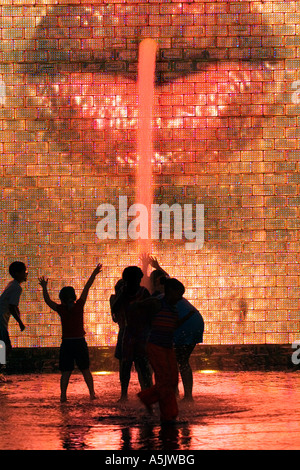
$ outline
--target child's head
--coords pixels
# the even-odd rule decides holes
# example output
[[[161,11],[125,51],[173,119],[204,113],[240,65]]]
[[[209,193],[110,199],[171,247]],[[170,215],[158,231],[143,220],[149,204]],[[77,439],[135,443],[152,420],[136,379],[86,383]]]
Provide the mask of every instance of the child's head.
[[[174,278],[170,278],[164,277],[162,278],[161,279],[161,283],[164,285],[165,293],[166,300],[171,304],[176,304],[182,297],[185,291],[185,288],[183,284],[178,280]]]
[[[67,287],[63,287],[59,293],[59,297],[62,303],[66,305],[76,301],[76,294],[74,288],[71,286],[65,286]]]
[[[22,282],[27,280],[27,270],[26,266],[23,262],[17,261],[13,262],[12,262],[9,267],[9,273],[13,279],[17,280],[18,282]]]
[[[129,266],[124,269],[124,270],[122,274],[122,279],[127,290],[131,291],[133,292],[139,288],[141,280],[143,276],[143,271],[137,266]]]
[[[160,280],[164,277],[165,277],[165,273],[161,270],[160,269],[156,269],[152,271],[150,275],[150,280],[151,288],[152,292],[159,291],[163,293],[164,291],[164,287]]]

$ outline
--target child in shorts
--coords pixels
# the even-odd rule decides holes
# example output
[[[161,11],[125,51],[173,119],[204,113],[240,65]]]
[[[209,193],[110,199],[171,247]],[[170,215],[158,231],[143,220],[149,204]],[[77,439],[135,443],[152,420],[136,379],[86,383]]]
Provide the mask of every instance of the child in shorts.
[[[43,276],[39,278],[39,282],[42,287],[44,300],[48,306],[59,314],[62,326],[62,342],[60,347],[59,366],[61,373],[61,379],[60,383],[61,393],[61,402],[65,402],[68,399],[66,393],[70,377],[74,368],[74,362],[81,372],[87,385],[91,400],[95,398],[93,379],[90,369],[89,355],[88,348],[85,338],[84,323],[84,306],[87,299],[88,293],[96,277],[102,269],[102,265],[98,264],[85,285],[79,299],[77,299],[75,291],[72,286],[63,287],[59,294],[61,304],[52,301],[47,290],[48,279]]]
[[[12,348],[8,330],[8,326],[11,315],[13,316],[19,325],[21,331],[24,331],[25,327],[20,317],[19,302],[22,291],[21,283],[26,282],[28,273],[26,266],[22,261],[13,261],[9,267],[9,273],[13,279],[8,283],[0,297],[0,341],[4,342],[6,357]]]

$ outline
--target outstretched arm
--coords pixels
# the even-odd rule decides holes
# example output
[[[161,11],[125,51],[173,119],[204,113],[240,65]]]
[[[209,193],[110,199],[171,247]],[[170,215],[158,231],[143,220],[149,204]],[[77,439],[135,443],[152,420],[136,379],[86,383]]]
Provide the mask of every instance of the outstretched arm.
[[[53,310],[56,311],[58,304],[51,300],[50,296],[49,295],[47,287],[48,281],[44,276],[43,276],[39,278],[39,283],[41,286],[43,290],[43,295],[45,303]]]
[[[169,277],[169,275],[159,264],[156,258],[145,253],[143,253],[140,257],[140,259],[142,263],[142,270],[144,274],[144,276],[142,280],[142,285],[144,285],[150,291],[151,291],[151,287],[150,276],[148,276],[148,266],[150,266],[155,269],[160,271],[167,277]]]
[[[145,287],[146,287],[149,291],[151,287],[150,278],[148,274],[149,259],[149,255],[145,253],[144,253],[140,255],[141,267],[141,268],[143,272],[143,277],[141,281],[141,285]]]
[[[80,298],[85,304],[88,294],[89,290],[93,283],[97,275],[101,272],[102,268],[102,264],[99,263],[93,271],[90,277],[86,283],[81,294]]]
[[[160,266],[158,261],[157,258],[153,257],[154,256],[149,256],[149,264],[155,269],[159,270],[163,272],[165,276],[169,277],[169,274]]]

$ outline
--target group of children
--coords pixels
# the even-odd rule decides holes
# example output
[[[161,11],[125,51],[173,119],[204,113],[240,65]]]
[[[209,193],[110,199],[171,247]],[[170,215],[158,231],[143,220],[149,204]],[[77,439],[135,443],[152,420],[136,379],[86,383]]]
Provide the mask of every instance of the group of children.
[[[159,265],[156,259],[146,255],[143,259],[145,272],[147,272],[147,262],[154,268],[149,278],[143,279],[151,284],[149,289],[141,285],[144,275],[142,269],[136,266],[129,266],[125,268],[120,279],[115,286],[115,292],[110,298],[111,315],[114,322],[118,323],[119,330],[115,353],[115,357],[119,360],[119,373],[121,388],[121,401],[126,400],[133,362],[137,371],[141,390],[137,395],[150,413],[153,404],[159,402],[161,423],[173,423],[178,415],[177,397],[178,389],[178,365],[182,380],[186,399],[192,399],[193,378],[189,358],[196,344],[202,342],[204,323],[201,315],[183,296],[185,289],[181,282],[169,276]],[[39,278],[46,304],[60,316],[62,328],[62,342],[60,347],[59,366],[61,373],[61,402],[66,402],[68,383],[75,364],[82,373],[90,394],[91,400],[95,398],[93,379],[90,369],[88,346],[85,339],[84,322],[84,306],[90,289],[96,277],[101,271],[102,265],[98,264],[87,281],[79,298],[71,286],[63,287],[59,293],[60,303],[53,302],[48,293],[48,280],[43,276]],[[11,315],[15,318],[23,332],[25,328],[20,318],[19,301],[22,292],[21,283],[27,281],[27,270],[24,263],[17,261],[10,265],[9,272],[13,279],[6,287],[0,297],[0,340],[4,342],[8,353],[12,349],[8,331],[8,322]],[[154,372],[154,385],[151,379]]]

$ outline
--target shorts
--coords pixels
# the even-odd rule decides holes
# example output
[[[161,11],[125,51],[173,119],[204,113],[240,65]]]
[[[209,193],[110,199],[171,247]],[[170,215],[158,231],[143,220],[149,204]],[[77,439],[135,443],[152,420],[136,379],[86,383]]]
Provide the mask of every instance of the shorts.
[[[73,371],[75,363],[80,371],[84,370],[89,369],[90,364],[88,347],[85,338],[72,338],[70,339],[63,339],[60,347],[59,362],[59,370],[63,372],[66,371]]]

